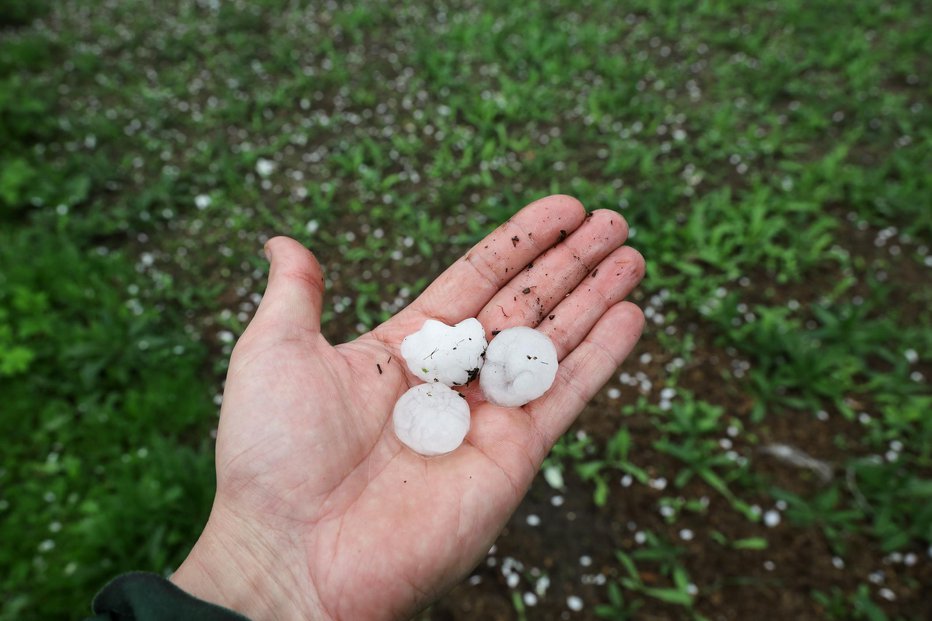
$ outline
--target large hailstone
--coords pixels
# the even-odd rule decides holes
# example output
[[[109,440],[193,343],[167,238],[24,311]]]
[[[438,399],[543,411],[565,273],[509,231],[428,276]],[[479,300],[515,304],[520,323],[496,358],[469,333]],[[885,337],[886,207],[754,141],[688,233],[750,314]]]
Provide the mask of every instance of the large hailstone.
[[[507,407],[521,406],[543,395],[552,385],[556,375],[558,366],[556,349],[550,339],[543,333],[528,327],[519,326],[503,330],[492,339],[486,351],[485,361],[480,378],[480,385],[487,400],[496,405]]]
[[[453,326],[449,326],[439,321],[428,319],[420,330],[408,336],[402,341],[400,351],[412,373],[426,382],[443,384],[447,386],[463,386],[476,377],[483,365],[483,355],[487,346],[484,329],[477,319],[469,318]]]
[[[469,429],[470,423],[470,411],[466,400],[456,391],[440,383],[416,385],[403,394],[396,404],[393,413],[393,424],[395,433],[401,442],[417,453],[427,456],[439,455],[455,450],[463,441]]]

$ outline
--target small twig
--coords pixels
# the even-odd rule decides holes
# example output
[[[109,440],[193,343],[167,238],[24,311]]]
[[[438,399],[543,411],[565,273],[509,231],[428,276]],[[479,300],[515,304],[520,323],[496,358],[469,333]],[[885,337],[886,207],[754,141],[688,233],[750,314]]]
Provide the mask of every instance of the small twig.
[[[824,484],[829,482],[834,478],[832,465],[828,462],[817,459],[813,457],[801,450],[787,444],[775,443],[759,448],[760,452],[770,455],[781,461],[797,467],[807,469],[813,472],[821,479]]]

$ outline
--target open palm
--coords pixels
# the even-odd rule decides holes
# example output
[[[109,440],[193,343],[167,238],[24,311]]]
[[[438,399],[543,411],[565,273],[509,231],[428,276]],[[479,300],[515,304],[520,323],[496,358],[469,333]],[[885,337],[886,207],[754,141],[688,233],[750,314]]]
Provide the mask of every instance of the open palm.
[[[272,263],[267,292],[256,316],[234,349],[228,374],[217,442],[217,495],[205,532],[172,580],[191,593],[256,618],[402,619],[430,602],[477,564],[517,506],[548,451],[633,347],[644,325],[640,309],[623,300],[644,275],[641,255],[623,245],[628,231],[623,218],[610,210],[587,214],[577,200],[554,195],[529,205],[470,250],[401,313],[357,340],[333,348],[319,332],[324,278],[312,254],[292,239],[275,238],[266,245]],[[561,363],[553,388],[541,398],[520,408],[502,408],[485,402],[475,382],[462,390],[471,408],[471,428],[462,447],[449,454],[428,459],[405,448],[392,433],[391,414],[398,396],[420,381],[407,370],[399,351],[400,341],[431,318],[450,324],[475,315],[488,333],[517,325],[537,327],[554,341]]]

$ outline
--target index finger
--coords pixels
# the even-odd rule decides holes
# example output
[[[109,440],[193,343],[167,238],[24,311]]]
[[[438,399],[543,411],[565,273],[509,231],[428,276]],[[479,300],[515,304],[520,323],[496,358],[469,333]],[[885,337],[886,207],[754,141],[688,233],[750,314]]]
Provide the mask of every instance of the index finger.
[[[476,315],[514,275],[580,226],[587,214],[579,200],[563,195],[553,195],[538,200],[525,207],[477,244],[438,277],[405,311],[417,313],[451,324]]]

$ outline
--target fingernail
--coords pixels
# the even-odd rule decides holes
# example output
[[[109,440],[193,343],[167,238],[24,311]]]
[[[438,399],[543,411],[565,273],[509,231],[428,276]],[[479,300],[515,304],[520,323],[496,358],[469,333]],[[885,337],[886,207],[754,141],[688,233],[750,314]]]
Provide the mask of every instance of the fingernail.
[[[272,260],[272,255],[271,250],[268,243],[266,243],[263,248],[264,253],[268,261],[271,262]]]

